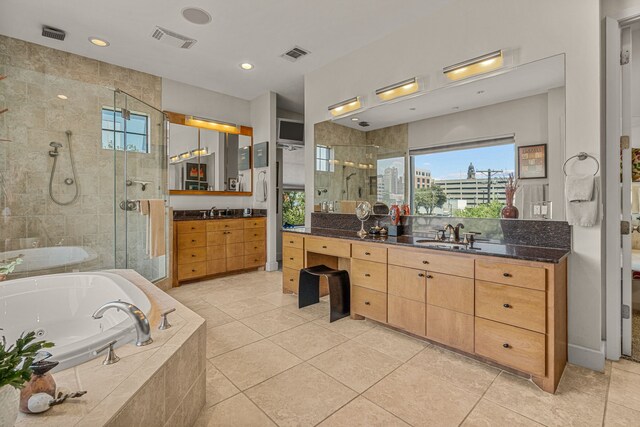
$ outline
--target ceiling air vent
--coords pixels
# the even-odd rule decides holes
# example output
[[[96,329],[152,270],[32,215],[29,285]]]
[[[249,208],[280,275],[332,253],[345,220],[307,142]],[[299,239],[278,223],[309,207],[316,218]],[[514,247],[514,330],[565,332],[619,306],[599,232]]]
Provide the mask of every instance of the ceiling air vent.
[[[43,26],[42,29],[42,36],[53,39],[62,41],[65,39],[66,35],[65,31],[51,27],[47,26]]]
[[[188,49],[192,47],[197,41],[197,40],[188,37],[174,32],[158,26],[156,26],[151,36],[156,39],[168,45],[184,49]]]
[[[293,48],[281,55],[281,57],[288,60],[292,62],[294,62],[309,54],[310,53],[309,51],[297,46],[293,47]]]

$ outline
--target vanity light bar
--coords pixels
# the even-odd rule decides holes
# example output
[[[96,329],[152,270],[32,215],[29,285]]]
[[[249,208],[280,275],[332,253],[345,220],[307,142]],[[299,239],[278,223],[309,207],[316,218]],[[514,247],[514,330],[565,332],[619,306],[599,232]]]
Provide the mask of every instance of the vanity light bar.
[[[191,151],[191,154],[194,156],[205,156],[209,154],[207,148],[203,148],[199,149],[196,149]]]
[[[173,155],[175,156],[170,156],[170,163],[176,163],[180,161],[180,156],[178,155]]]
[[[387,101],[414,93],[419,90],[419,85],[417,79],[415,77],[375,90],[376,96],[383,101]]]
[[[443,72],[448,79],[455,81],[476,75],[496,70],[502,67],[504,62],[503,50],[498,50],[472,59],[471,59],[443,68]]]
[[[333,105],[329,106],[328,109],[333,116],[340,116],[353,111],[360,109],[362,105],[360,97],[355,97],[350,99],[349,99]]]
[[[240,133],[240,129],[236,124],[227,122],[200,117],[194,116],[189,116],[185,121],[186,125],[219,131],[221,132],[237,134]]]

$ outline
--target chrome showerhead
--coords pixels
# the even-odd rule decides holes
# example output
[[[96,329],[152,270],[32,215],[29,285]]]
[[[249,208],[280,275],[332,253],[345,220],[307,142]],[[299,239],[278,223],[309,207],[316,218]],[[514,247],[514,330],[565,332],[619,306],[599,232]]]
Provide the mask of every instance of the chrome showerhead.
[[[63,144],[53,141],[48,144],[55,149],[56,148],[61,148]]]
[[[51,141],[49,145],[54,149],[49,151],[49,156],[52,157],[56,157],[60,154],[58,151],[58,149],[62,147],[62,144],[54,141]]]

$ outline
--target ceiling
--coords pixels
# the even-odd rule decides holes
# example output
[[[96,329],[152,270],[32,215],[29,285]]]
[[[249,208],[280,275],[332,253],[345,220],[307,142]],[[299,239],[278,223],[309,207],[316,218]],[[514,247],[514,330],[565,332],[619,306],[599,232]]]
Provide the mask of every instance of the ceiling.
[[[378,105],[364,111],[356,112],[334,120],[336,123],[363,131],[369,131],[409,122],[440,116],[544,93],[553,88],[565,86],[565,72],[564,55],[557,55],[545,59],[495,72],[489,75],[452,84],[433,90],[423,92],[416,96]],[[364,121],[371,124],[367,127],[359,126]],[[359,118],[357,122],[351,120],[355,117]]]
[[[279,93],[279,108],[302,112],[304,104],[304,75],[380,38],[436,10],[450,0],[402,0],[400,10],[398,3],[385,0],[232,0],[121,0],[99,1],[75,0],[1,0],[0,5],[0,33],[9,36],[160,76],[249,100],[269,90]],[[169,46],[150,37],[155,25],[197,39],[197,43],[189,50]],[[205,25],[192,24],[182,17],[181,10],[186,7],[199,7],[212,14],[212,21]],[[285,60],[279,56],[296,45],[309,50],[310,55],[294,63]],[[47,25],[67,31],[64,42],[41,37],[41,25]],[[110,46],[100,49],[87,41],[91,35],[110,41]],[[241,62],[251,62],[256,68],[245,72],[238,67]]]

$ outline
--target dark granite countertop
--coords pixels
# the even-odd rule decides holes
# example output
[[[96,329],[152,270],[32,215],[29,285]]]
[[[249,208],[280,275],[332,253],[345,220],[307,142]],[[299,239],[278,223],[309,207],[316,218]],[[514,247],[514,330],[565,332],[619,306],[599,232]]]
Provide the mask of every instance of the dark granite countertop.
[[[314,236],[338,238],[371,243],[382,243],[392,245],[404,246],[450,252],[499,257],[522,260],[551,263],[557,263],[570,254],[571,250],[565,249],[545,248],[539,247],[485,242],[479,241],[474,244],[474,249],[466,249],[462,246],[456,248],[452,247],[432,247],[414,242],[426,238],[422,236],[412,236],[386,237],[367,235],[361,238],[355,231],[319,228],[309,228],[297,227],[283,229],[283,232],[301,233]]]
[[[267,216],[263,214],[254,214],[246,216],[241,214],[239,215],[220,216],[208,217],[205,218],[201,216],[174,216],[173,221],[184,221],[205,220],[218,220],[231,219],[254,218],[263,218]]]

